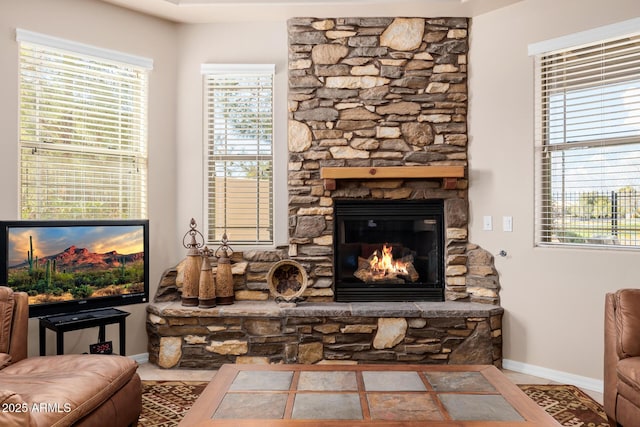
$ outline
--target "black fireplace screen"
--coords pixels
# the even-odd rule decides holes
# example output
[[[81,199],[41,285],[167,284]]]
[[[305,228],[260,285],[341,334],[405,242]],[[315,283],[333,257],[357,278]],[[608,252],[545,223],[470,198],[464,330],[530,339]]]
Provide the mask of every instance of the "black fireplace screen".
[[[335,288],[337,301],[444,301],[444,273],[443,200],[400,201],[334,200],[335,221],[334,242]]]

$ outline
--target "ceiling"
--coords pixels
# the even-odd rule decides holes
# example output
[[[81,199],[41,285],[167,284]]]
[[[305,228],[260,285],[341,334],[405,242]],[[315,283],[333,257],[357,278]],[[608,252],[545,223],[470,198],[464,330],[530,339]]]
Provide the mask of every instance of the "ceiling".
[[[356,16],[360,17],[377,16],[427,16],[431,17],[446,16],[450,17],[459,16],[472,17],[516,3],[522,0],[101,0],[115,5],[179,23],[205,23],[243,21],[259,21],[280,20],[298,16],[329,17],[343,17]]]

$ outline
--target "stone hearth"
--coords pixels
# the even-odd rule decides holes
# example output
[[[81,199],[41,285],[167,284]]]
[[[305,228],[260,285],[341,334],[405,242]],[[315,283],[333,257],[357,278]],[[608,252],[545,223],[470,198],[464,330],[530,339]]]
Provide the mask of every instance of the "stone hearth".
[[[302,303],[295,307],[282,307],[272,301],[266,302],[241,302],[212,309],[187,308],[176,302],[153,303],[148,308],[149,360],[163,368],[218,368],[225,363],[388,363],[493,364],[500,368],[502,363],[502,308],[486,304],[457,302],[375,303]]]

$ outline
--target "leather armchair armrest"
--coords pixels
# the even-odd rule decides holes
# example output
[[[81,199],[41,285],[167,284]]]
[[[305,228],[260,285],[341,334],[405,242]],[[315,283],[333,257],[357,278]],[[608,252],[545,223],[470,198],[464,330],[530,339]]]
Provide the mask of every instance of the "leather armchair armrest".
[[[609,292],[605,297],[604,340],[604,382],[603,405],[606,413],[614,420],[615,416],[617,393],[617,364],[620,360],[617,351],[617,333],[615,317],[616,303],[615,295]]]
[[[5,353],[0,353],[0,369],[2,369],[7,366],[11,363],[11,357],[9,354]]]
[[[30,414],[30,408],[27,402],[24,401],[20,395],[9,390],[0,390],[0,405],[2,406],[2,410],[0,413],[0,425],[7,426],[21,426],[30,427],[34,426]]]

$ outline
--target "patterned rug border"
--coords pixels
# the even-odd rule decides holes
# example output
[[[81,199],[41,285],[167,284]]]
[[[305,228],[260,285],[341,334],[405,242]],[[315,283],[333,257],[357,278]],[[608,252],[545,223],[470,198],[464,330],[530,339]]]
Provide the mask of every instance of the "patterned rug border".
[[[556,419],[562,426],[585,427],[610,427],[602,406],[589,395],[577,387],[569,384],[518,384],[519,388],[540,406]],[[209,383],[208,381],[156,380],[143,380],[142,384],[143,388],[143,410],[137,427],[175,427]],[[168,390],[172,388],[177,389],[178,394],[171,390],[169,399],[163,395],[161,385],[168,385]],[[544,397],[535,391],[545,392]],[[568,401],[572,396],[576,402]],[[149,392],[153,386],[154,392]]]
[[[142,412],[138,421],[138,427],[175,427],[184,416],[209,383],[208,381],[155,380],[142,380]],[[167,391],[169,398],[163,394],[162,386],[167,386]],[[180,391],[180,395],[175,393],[176,389]]]
[[[604,427],[610,427],[607,416],[602,405],[582,390],[576,386],[568,384],[517,384],[519,388],[547,412],[551,415],[563,426]],[[544,390],[548,395],[552,390],[557,390],[559,394],[568,392],[574,395],[579,401],[581,405],[575,406],[575,405],[565,408],[560,412],[556,412],[553,400],[537,401],[528,391],[532,390]],[[585,417],[579,416],[586,413],[589,419],[581,422]],[[554,403],[566,403],[561,400]]]

